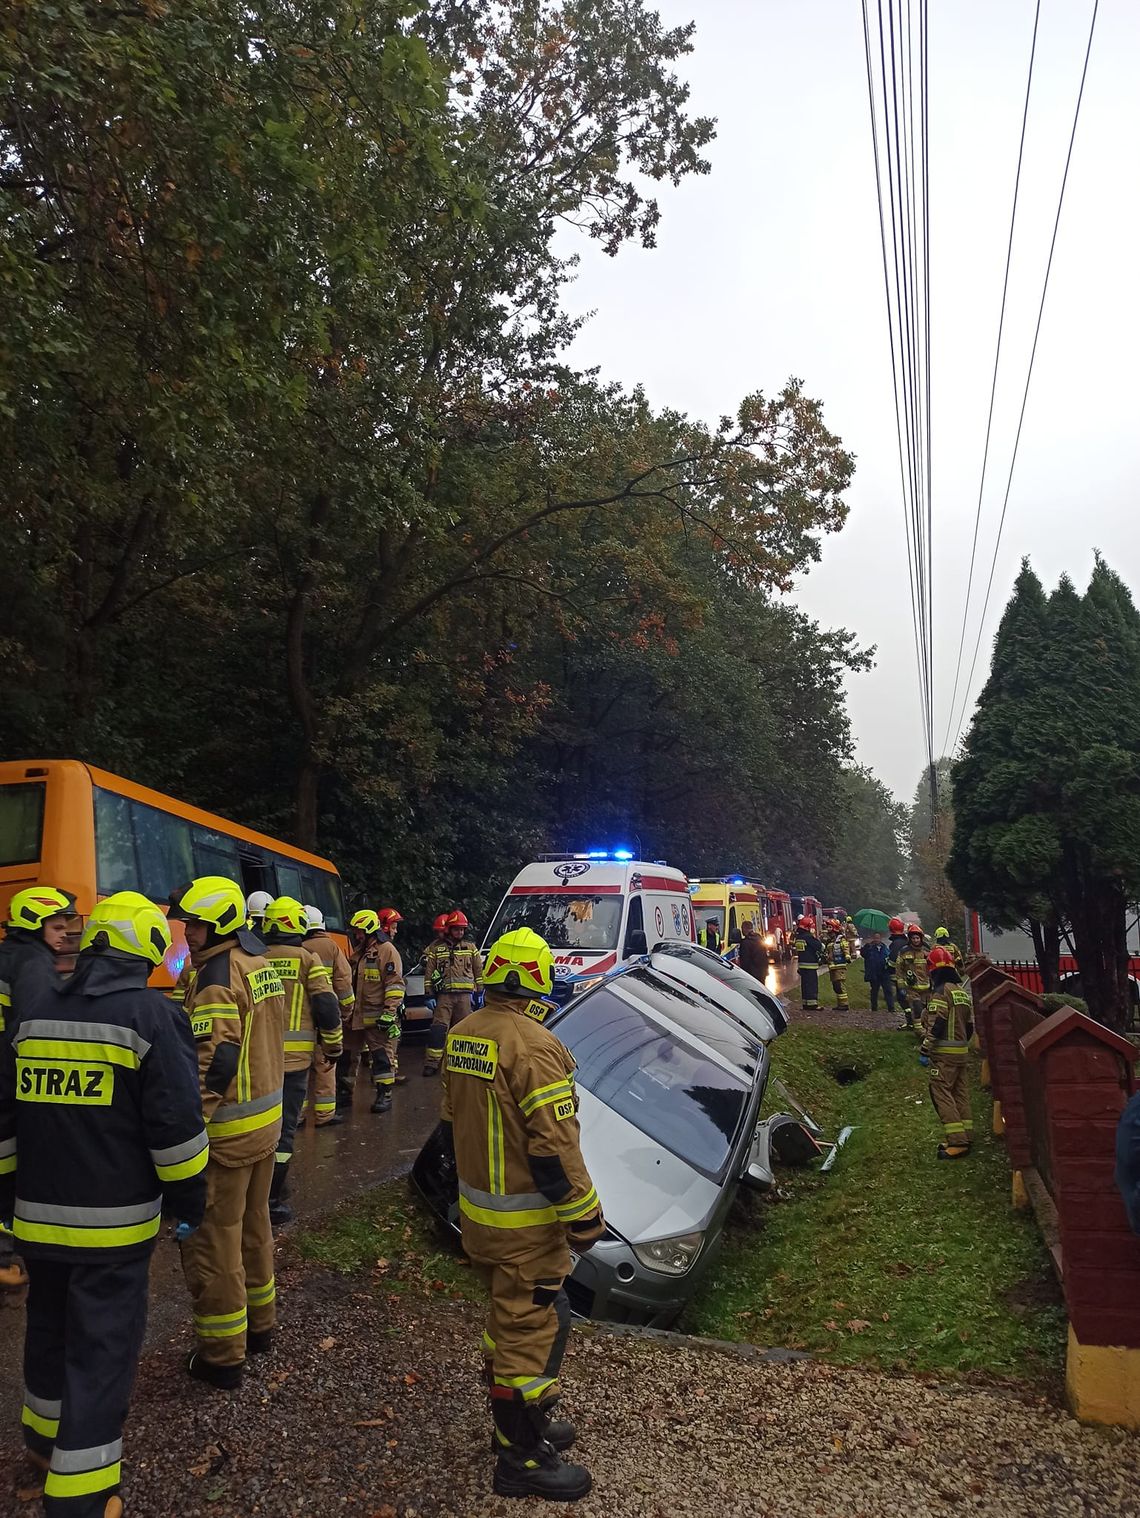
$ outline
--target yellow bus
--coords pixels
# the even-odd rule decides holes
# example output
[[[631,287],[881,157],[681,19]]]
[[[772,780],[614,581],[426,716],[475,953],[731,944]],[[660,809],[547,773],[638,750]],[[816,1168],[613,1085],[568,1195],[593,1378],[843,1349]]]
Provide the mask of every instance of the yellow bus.
[[[335,866],[327,860],[77,760],[32,760],[0,762],[0,921],[6,921],[11,895],[30,884],[51,883],[75,894],[78,909],[85,917],[98,899],[121,890],[137,890],[165,908],[170,891],[197,875],[218,874],[237,880],[247,895],[258,890],[293,896],[322,910],[328,929],[344,945],[346,923],[341,882]],[[152,979],[161,986],[176,980],[187,955],[181,925],[175,922],[172,948]]]

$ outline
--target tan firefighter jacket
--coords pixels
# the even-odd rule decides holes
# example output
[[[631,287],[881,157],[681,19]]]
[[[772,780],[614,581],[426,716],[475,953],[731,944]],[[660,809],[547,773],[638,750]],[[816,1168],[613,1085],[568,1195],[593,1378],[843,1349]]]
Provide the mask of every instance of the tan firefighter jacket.
[[[342,1053],[342,1029],[340,1009],[332,990],[331,972],[318,956],[301,942],[277,938],[267,946],[266,958],[282,982],[286,1001],[286,1021],[284,1035],[285,1071],[307,1070],[310,1066],[318,1041],[327,1057],[335,1059]]]
[[[483,988],[483,971],[482,958],[475,944],[465,939],[458,943],[437,937],[429,946],[425,953],[424,970],[426,996],[433,997],[449,994],[470,994]]]
[[[331,973],[333,994],[337,997],[342,1017],[346,1019],[351,1016],[354,1001],[353,972],[350,962],[336,941],[324,930],[318,929],[304,937],[304,946],[318,957]]]
[[[404,999],[405,987],[401,957],[390,940],[384,934],[369,938],[355,960],[355,1002],[349,1027],[354,1030],[376,1025],[382,1021],[396,1021]]]
[[[947,1063],[962,1063],[967,1060],[969,1043],[973,1033],[973,1005],[969,990],[959,984],[947,983],[932,992],[924,1010],[922,1019],[924,1034],[922,1051],[934,1060]]]
[[[927,966],[927,952],[925,948],[914,949],[908,948],[900,952],[895,963],[895,981],[906,989],[923,994],[929,990],[929,972]]]
[[[264,957],[244,952],[232,938],[193,957],[195,973],[183,1004],[197,1045],[203,1111],[212,1159],[231,1167],[249,1165],[275,1150],[281,1126],[286,1008],[283,984]]]
[[[463,1244],[473,1259],[491,1261],[565,1252],[568,1230],[594,1222],[591,1240],[601,1232],[601,1204],[581,1155],[573,1056],[557,1038],[523,1011],[530,1003],[491,992],[483,1009],[472,1013],[447,1035],[443,1067],[442,1118],[451,1125],[459,1182]]]

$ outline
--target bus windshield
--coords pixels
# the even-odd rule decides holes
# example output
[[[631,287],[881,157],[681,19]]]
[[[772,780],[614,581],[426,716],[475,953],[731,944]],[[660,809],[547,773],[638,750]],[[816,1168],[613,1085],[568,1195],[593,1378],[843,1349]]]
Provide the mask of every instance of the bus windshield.
[[[40,782],[11,784],[0,787],[0,868],[36,863],[40,860],[46,786]]]
[[[617,948],[624,899],[621,895],[579,896],[552,892],[508,896],[502,905],[488,934],[488,944],[502,935],[524,927],[532,928],[553,950],[573,949],[600,952]]]

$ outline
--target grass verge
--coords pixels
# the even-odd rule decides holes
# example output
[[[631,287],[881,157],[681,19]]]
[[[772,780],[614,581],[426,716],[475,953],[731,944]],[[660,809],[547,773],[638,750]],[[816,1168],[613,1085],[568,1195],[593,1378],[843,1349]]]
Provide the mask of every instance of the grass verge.
[[[938,1128],[913,1034],[821,1029],[795,1024],[773,1047],[773,1069],[831,1135],[845,1122],[857,1128],[829,1176],[812,1171],[782,1171],[778,1196],[770,1200],[742,1193],[714,1271],[684,1316],[683,1327],[694,1333],[808,1350],[840,1363],[861,1363],[907,1371],[987,1375],[1055,1385],[1064,1356],[1065,1318],[1058,1288],[1032,1215],[1014,1214],[1009,1205],[1010,1177],[1003,1146],[989,1136],[991,1105],[988,1094],[974,1090],[975,1153],[959,1163],[937,1161]]]

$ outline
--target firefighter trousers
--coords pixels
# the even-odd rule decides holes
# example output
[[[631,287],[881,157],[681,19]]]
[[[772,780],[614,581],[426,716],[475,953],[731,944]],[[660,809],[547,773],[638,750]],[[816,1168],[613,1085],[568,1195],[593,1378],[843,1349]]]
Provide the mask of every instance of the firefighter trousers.
[[[274,1169],[271,1183],[270,1200],[276,1202],[284,1199],[287,1175],[294,1149],[296,1133],[302,1111],[307,1099],[309,1076],[309,1066],[301,1069],[286,1071],[283,1079],[282,1118],[281,1131],[274,1157]]]
[[[819,1009],[819,980],[817,967],[802,967],[798,969],[800,983],[802,1004],[805,1009]]]
[[[500,1445],[531,1449],[541,1435],[542,1423],[561,1392],[558,1378],[570,1330],[571,1312],[563,1282],[571,1264],[564,1239],[559,1240],[545,1253],[517,1261],[472,1259],[473,1266],[489,1291],[490,1305],[483,1341],[483,1354],[488,1363],[492,1416]]]
[[[433,1021],[429,1031],[424,1064],[425,1071],[435,1071],[442,1062],[447,1032],[468,1015],[471,1009],[471,991],[459,992],[444,992],[439,994],[433,1016]]]
[[[145,1333],[150,1248],[106,1263],[65,1263],[28,1257],[29,1286],[24,1357],[25,1392],[22,1419],[25,1444],[35,1455],[51,1461],[44,1487],[44,1512],[51,1518],[102,1518],[107,1500],[119,1489],[122,1433]]]
[[[395,1078],[395,1072],[388,1049],[388,1041],[383,1024],[369,1023],[361,1029],[344,1029],[344,1052],[339,1062],[339,1078],[344,1089],[350,1091],[354,1088],[362,1051],[367,1048],[370,1055],[372,1081],[377,1087],[390,1090]]]
[[[951,1058],[934,1054],[929,1070],[929,1089],[932,1102],[943,1126],[946,1147],[968,1147],[972,1144],[973,1131],[968,1078],[968,1061],[961,1058]]]
[[[275,1156],[271,1153],[250,1165],[230,1167],[211,1159],[207,1167],[207,1208],[201,1228],[182,1245],[183,1266],[191,1298],[198,1351],[203,1359],[217,1365],[240,1365],[244,1362],[247,1327],[256,1333],[270,1330],[276,1322],[273,1242],[268,1209],[270,1187],[275,1167]]]
[[[829,975],[833,991],[835,995],[837,1010],[848,1010],[849,1004],[846,984],[847,978],[847,966],[830,966]]]
[[[316,1128],[327,1124],[336,1113],[336,1090],[337,1060],[330,1058],[319,1045],[314,1051],[312,1066],[312,1092]]]

